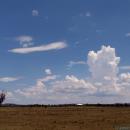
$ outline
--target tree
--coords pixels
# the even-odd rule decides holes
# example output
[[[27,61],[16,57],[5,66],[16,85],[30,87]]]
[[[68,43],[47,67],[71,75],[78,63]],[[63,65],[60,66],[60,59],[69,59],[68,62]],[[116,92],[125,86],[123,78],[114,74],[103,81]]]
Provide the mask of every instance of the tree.
[[[0,94],[0,105],[4,102],[6,95],[4,91],[3,90]]]

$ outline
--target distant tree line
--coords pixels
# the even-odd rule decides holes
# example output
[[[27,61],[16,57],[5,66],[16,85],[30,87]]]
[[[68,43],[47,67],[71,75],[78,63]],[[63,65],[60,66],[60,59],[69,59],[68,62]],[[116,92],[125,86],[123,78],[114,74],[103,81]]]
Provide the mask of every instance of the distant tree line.
[[[10,104],[5,104],[2,106],[9,107],[45,107],[43,108],[52,107],[87,107],[85,106],[90,107],[130,107],[130,103],[122,103],[108,104],[103,104],[97,103],[99,104],[81,104],[83,105],[79,104],[81,105],[75,104],[50,104],[46,105],[42,104],[36,104],[24,105]]]

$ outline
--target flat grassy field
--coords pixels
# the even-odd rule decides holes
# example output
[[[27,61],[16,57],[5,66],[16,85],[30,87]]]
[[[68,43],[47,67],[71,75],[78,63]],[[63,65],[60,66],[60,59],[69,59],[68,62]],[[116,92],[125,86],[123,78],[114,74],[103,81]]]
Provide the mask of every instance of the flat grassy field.
[[[72,107],[66,107],[17,107],[0,107],[0,130],[119,130],[123,130],[127,128],[127,130],[129,130],[130,128],[130,107],[101,107],[75,106],[77,107],[71,106]]]

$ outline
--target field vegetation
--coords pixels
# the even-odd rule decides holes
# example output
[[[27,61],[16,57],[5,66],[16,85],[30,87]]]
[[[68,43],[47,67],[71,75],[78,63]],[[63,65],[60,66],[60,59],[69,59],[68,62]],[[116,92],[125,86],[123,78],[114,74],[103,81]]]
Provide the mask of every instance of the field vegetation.
[[[73,106],[70,105],[66,106],[16,106],[10,107],[8,106],[0,107],[0,130],[116,130],[120,128],[121,127],[127,127],[127,129],[130,125],[130,107],[128,106],[92,106]]]

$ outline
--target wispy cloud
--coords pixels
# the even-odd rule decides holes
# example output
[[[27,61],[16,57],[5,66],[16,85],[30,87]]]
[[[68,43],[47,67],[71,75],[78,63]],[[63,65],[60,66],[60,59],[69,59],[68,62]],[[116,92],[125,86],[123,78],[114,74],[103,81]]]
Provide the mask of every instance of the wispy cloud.
[[[31,42],[33,39],[33,37],[26,35],[23,35],[16,37],[15,40],[21,42],[21,43],[26,42]]]
[[[119,68],[123,70],[130,70],[130,66],[120,66]]]
[[[34,45],[33,42],[33,37],[31,36],[26,35],[22,35],[17,37],[14,39],[20,43],[21,46],[22,44],[22,47],[25,47],[23,48],[28,47]]]
[[[64,42],[54,42],[49,44],[38,46],[33,47],[21,48],[17,48],[10,50],[9,51],[9,52],[22,54],[26,54],[34,52],[40,52],[44,51],[57,50],[62,49],[67,47],[67,44]]]
[[[66,66],[71,67],[75,65],[86,65],[88,63],[84,61],[70,61],[68,65]]]
[[[52,73],[51,69],[45,69],[45,73],[48,75],[51,75]]]
[[[20,79],[21,78],[13,77],[0,77],[0,82],[6,82],[4,83],[16,81]]]
[[[33,10],[32,11],[32,16],[39,16],[39,11],[35,9]]]
[[[81,12],[80,17],[90,17],[91,15],[91,13],[89,12],[85,12],[87,13],[82,13]]]
[[[90,11],[89,13],[88,11],[85,16],[90,17],[91,15]]]
[[[130,37],[130,31],[128,34],[127,32],[125,36],[127,37]]]

